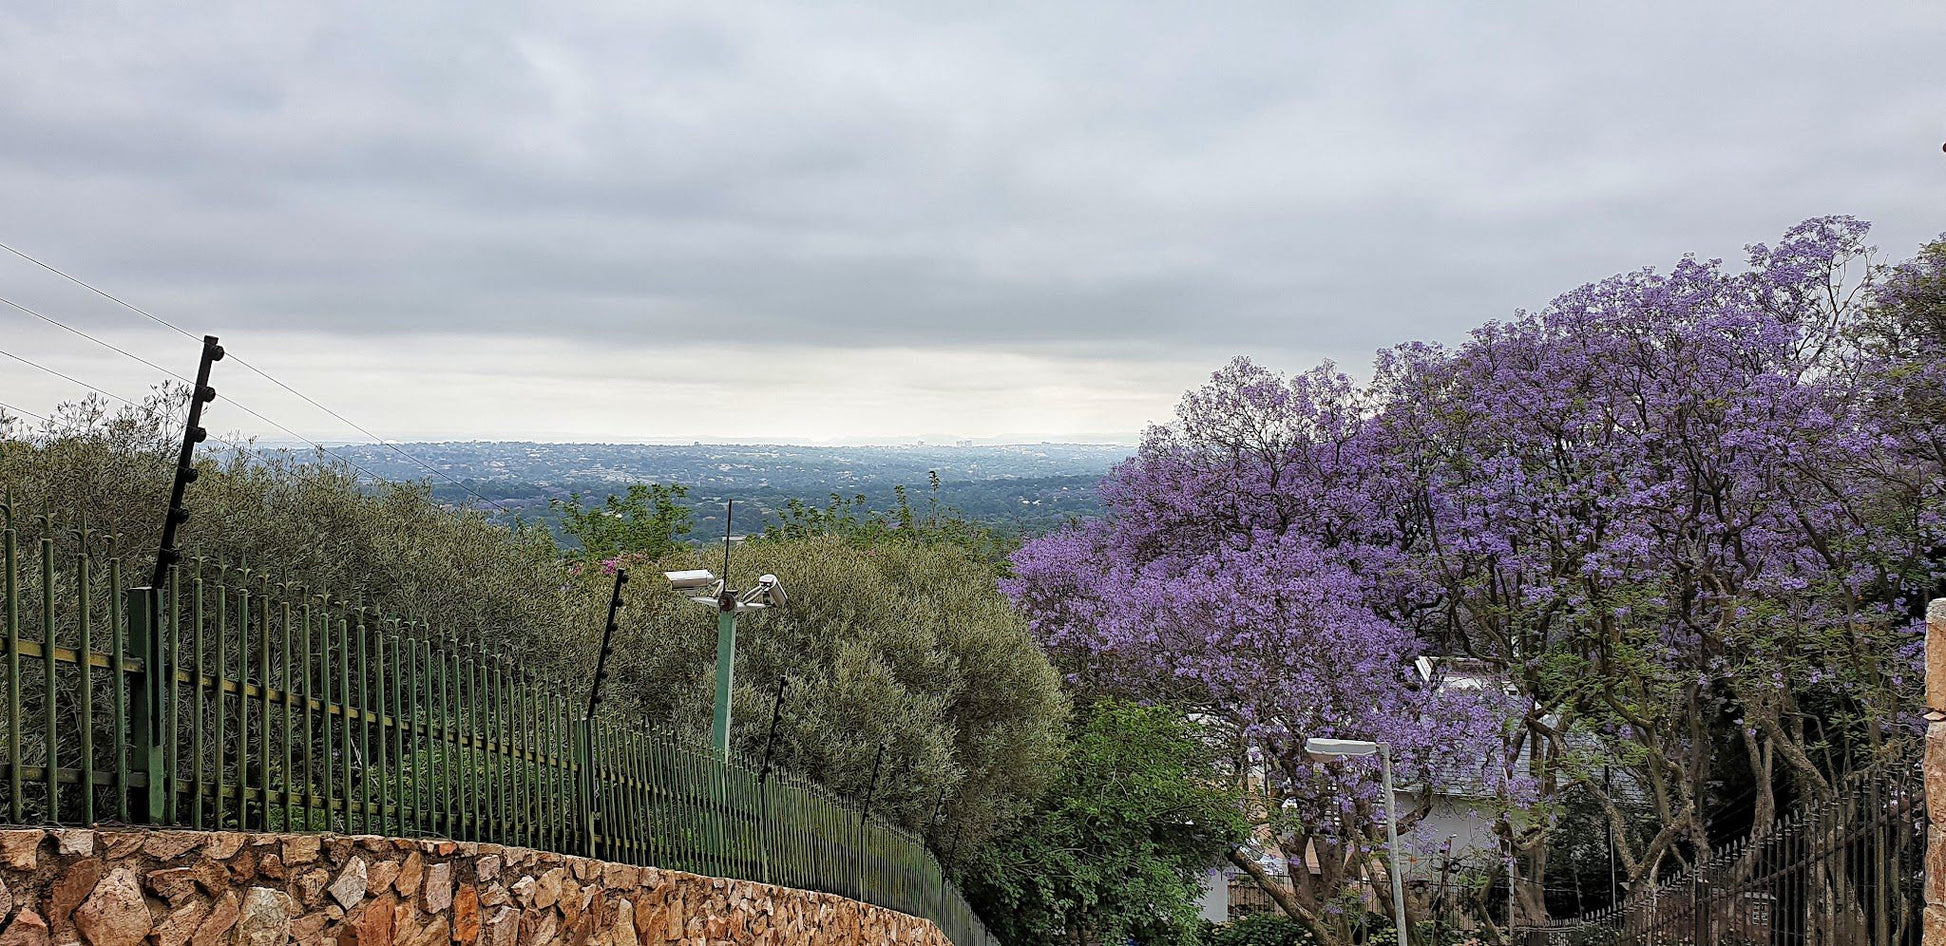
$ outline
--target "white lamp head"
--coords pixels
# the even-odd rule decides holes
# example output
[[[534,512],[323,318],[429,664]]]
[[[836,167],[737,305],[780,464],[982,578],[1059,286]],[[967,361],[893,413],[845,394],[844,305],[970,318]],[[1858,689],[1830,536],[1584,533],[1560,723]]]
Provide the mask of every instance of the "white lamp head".
[[[1306,739],[1305,751],[1314,758],[1321,759],[1347,757],[1363,757],[1377,754],[1380,750],[1379,744],[1369,741],[1320,738]]]

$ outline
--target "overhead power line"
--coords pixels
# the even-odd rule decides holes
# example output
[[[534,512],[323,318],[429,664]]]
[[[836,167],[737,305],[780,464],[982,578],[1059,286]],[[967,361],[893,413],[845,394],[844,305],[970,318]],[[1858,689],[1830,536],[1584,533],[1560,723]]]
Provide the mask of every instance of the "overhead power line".
[[[300,391],[230,351],[230,360],[326,414],[477,499],[494,507],[504,513],[513,514],[513,510],[479,492],[441,470]],[[85,280],[1,241],[0,249],[58,276],[127,310],[192,340],[200,341],[200,337],[149,311],[95,286]],[[329,453],[328,449],[239,404],[239,408]],[[115,347],[67,326],[60,326],[111,348]],[[10,302],[17,308],[57,325],[61,324]],[[146,364],[151,364],[145,360],[136,358]]]

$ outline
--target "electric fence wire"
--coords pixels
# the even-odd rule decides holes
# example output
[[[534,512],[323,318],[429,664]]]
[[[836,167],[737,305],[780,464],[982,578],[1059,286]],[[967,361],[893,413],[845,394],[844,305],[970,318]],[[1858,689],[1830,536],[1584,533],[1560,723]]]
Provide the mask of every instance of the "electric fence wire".
[[[140,409],[142,404],[52,368],[27,359],[8,351],[0,350],[0,355],[82,387],[90,391],[130,407]],[[273,461],[258,449],[213,433],[210,438],[266,465],[271,465]],[[345,458],[337,457],[342,461],[364,475],[386,485],[395,485]],[[53,418],[17,409],[0,402],[2,407],[47,423],[53,423]]]
[[[0,402],[0,410],[4,410],[10,413],[25,416],[46,423],[52,423],[50,418],[12,405],[5,402]]]
[[[513,510],[475,490],[431,464],[408,452],[250,363],[234,353],[229,353],[230,360],[392,451],[481,501],[512,516]],[[192,340],[201,341],[199,337],[164,319],[8,244],[0,241],[0,249],[49,272],[114,304]],[[255,416],[322,449],[322,445],[296,434],[288,429],[250,411]]]
[[[136,361],[193,387],[193,381],[182,375],[1,295],[0,304],[6,305]],[[391,481],[360,466],[348,458],[336,452],[253,409],[232,397],[225,394],[222,402],[311,445],[322,452],[340,460],[374,481],[388,485],[396,485]],[[15,360],[23,362],[131,406],[137,406],[131,401],[41,365],[30,362],[10,353],[0,352]],[[243,449],[236,443],[225,438],[217,437],[218,441]],[[268,462],[261,454],[256,454],[259,459]]]

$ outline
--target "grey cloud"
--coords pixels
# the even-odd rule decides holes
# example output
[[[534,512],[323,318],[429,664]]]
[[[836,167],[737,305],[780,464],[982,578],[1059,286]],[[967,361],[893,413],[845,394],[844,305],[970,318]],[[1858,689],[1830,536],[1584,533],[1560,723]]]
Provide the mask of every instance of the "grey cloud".
[[[109,15],[62,2],[13,4],[0,17],[0,231],[146,300],[176,303],[212,325],[380,335],[406,331],[559,336],[587,343],[692,335],[749,344],[909,346],[1136,357],[1145,351],[1327,352],[1352,362],[1405,337],[1447,337],[1592,278],[1692,251],[1727,256],[1806,215],[1855,211],[1897,252],[1946,227],[1945,7],[1932,3],[1831,6],[1760,4],[1501,5],[1167,4],[878,5],[283,5],[198,2]]]

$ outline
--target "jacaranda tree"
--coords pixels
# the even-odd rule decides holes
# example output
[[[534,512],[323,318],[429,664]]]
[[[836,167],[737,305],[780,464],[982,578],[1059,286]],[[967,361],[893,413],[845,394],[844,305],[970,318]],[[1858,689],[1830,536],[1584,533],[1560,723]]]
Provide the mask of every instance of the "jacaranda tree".
[[[1773,245],[1753,245],[1742,268],[1687,257],[1665,274],[1646,269],[1590,284],[1449,347],[1411,343],[1382,354],[1369,385],[1324,369],[1284,377],[1240,359],[1192,394],[1103,485],[1108,517],[1029,544],[1017,557],[1013,593],[1042,637],[1080,673],[1192,706],[1245,749],[1245,774],[1264,794],[1262,838],[1296,868],[1277,902],[1327,942],[1343,934],[1331,908],[1350,882],[1374,875],[1375,795],[1369,768],[1316,765],[1300,749],[1305,736],[1336,735],[1389,741],[1407,782],[1456,764],[1473,769],[1511,806],[1499,829],[1524,878],[1518,920],[1540,920],[1556,805],[1570,788],[1593,796],[1615,824],[1619,857],[1630,880],[1653,880],[1690,859],[1732,808],[1761,823],[1787,803],[1831,797],[1851,773],[1904,751],[1915,617],[1939,586],[1942,417],[1942,251],[1890,269],[1874,264],[1861,221],[1834,216],[1805,221]],[[1439,693],[1409,673],[1409,658],[1427,651],[1480,658],[1496,669],[1508,693]]]
[[[1005,584],[1046,642],[1094,686],[1156,696],[1193,711],[1216,737],[1235,745],[1260,844],[1289,867],[1290,887],[1274,880],[1241,849],[1231,857],[1324,943],[1347,942],[1361,914],[1356,882],[1388,883],[1379,854],[1385,837],[1377,760],[1321,762],[1304,751],[1309,737],[1379,740],[1390,746],[1401,780],[1428,786],[1435,771],[1499,772],[1504,713],[1490,692],[1443,692],[1419,684],[1412,667],[1422,643],[1373,607],[1398,565],[1399,525],[1383,508],[1382,468],[1370,448],[1371,421],[1349,380],[1325,370],[1285,379],[1240,359],[1183,400],[1175,425],[1151,431],[1139,455],[1118,468],[1103,489],[1110,516],[1028,544],[1015,558],[1016,577]]]

